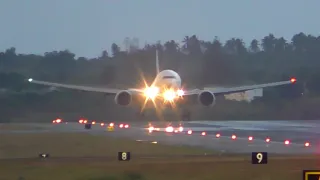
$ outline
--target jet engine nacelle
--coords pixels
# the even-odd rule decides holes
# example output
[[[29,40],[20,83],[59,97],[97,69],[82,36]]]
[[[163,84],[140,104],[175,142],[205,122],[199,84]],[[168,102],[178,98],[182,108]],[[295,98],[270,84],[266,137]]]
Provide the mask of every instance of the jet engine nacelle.
[[[117,93],[115,97],[115,103],[122,106],[127,106],[131,104],[132,100],[132,96],[131,92],[127,91],[121,91]]]
[[[214,94],[212,92],[208,91],[203,91],[199,93],[198,97],[198,101],[201,105],[206,106],[214,106],[215,104],[216,99]]]

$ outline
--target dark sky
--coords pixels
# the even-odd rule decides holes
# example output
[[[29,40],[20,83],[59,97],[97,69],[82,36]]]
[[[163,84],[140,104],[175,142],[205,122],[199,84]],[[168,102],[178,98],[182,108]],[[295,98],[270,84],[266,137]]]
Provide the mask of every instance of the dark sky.
[[[164,41],[173,39],[179,42],[187,35],[197,34],[200,39],[213,40],[214,36],[218,36],[223,41],[233,37],[241,37],[247,43],[254,38],[260,39],[269,33],[274,33],[275,36],[283,36],[290,41],[293,34],[303,31],[318,36],[320,27],[319,19],[320,15],[320,0],[298,0],[243,0],[239,1],[233,0],[135,0],[0,0],[0,52],[12,46],[16,47],[18,53],[28,53],[41,54],[48,51],[69,49],[78,56],[93,57],[99,56],[104,49],[109,50],[112,43],[117,43],[123,48],[124,37],[137,37],[141,47],[147,42],[152,43],[158,40]]]

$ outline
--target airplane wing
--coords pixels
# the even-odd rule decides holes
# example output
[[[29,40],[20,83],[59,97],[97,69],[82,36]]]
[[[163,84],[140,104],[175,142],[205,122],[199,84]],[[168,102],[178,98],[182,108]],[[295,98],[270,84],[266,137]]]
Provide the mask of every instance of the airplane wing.
[[[79,85],[63,84],[50,82],[34,80],[35,79],[30,78],[29,80],[28,78],[28,82],[35,84],[37,84],[54,87],[61,88],[65,88],[69,89],[85,91],[92,92],[98,92],[108,94],[116,94],[125,89],[123,89],[103,88],[99,87],[81,86]],[[144,91],[137,89],[126,89],[129,91],[138,93],[142,93]]]
[[[211,92],[216,95],[221,95],[235,93],[242,92],[255,89],[259,89],[269,87],[281,86],[282,85],[292,84],[296,82],[296,80],[295,78],[291,78],[291,79],[287,81],[283,81],[270,83],[254,85],[244,86],[235,87],[227,88],[207,88],[201,89],[203,90],[197,89],[189,90],[185,92],[185,95],[192,95],[197,94],[201,91],[206,90]]]

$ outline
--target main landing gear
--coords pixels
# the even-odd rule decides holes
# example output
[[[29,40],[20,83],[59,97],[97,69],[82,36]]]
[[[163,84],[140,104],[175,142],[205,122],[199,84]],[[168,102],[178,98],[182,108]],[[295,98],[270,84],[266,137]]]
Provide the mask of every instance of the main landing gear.
[[[190,121],[191,119],[191,111],[187,109],[183,109],[181,115],[181,120],[184,121]]]

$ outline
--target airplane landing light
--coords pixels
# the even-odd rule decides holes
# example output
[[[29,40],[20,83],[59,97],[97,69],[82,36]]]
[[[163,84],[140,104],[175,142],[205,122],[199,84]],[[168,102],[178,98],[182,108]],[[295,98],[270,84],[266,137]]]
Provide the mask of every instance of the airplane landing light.
[[[296,78],[292,78],[290,79],[291,83],[295,83],[297,81]]]
[[[236,135],[232,135],[231,139],[232,137],[232,140],[235,140],[236,139]]]
[[[217,139],[218,138],[221,136],[218,132],[216,135]]]
[[[171,90],[168,90],[163,93],[163,97],[165,101],[169,101],[170,102],[174,100],[176,96],[175,92]]]

